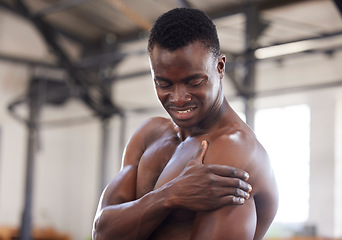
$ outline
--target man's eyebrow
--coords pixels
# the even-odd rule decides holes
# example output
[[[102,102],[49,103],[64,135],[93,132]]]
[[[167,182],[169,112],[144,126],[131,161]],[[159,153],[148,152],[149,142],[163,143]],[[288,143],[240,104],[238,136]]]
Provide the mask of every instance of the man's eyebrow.
[[[203,78],[204,78],[207,76],[199,73],[192,75],[184,78],[180,80],[184,82],[188,82],[194,79]]]
[[[166,81],[170,82],[171,80],[170,79],[159,76],[155,76],[154,79],[158,81],[160,80],[161,81]]]

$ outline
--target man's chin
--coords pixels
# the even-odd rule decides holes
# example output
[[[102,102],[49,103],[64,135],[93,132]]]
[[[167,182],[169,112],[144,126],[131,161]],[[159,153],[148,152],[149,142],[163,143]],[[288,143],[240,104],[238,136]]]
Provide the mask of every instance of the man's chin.
[[[190,129],[194,127],[195,127],[195,123],[191,120],[193,119],[182,120],[174,118],[171,117],[174,123],[179,127],[183,129]]]

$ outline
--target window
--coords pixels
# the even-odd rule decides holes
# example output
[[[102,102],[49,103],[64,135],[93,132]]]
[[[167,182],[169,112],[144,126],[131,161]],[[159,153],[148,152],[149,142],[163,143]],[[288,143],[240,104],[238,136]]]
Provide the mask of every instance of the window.
[[[290,223],[303,223],[308,219],[309,209],[309,200],[310,144],[310,108],[306,105],[298,105],[279,108],[273,108],[260,110],[256,112],[255,121],[255,131],[258,138],[268,153],[276,176],[279,190],[279,206],[277,214],[275,218],[275,222]]]

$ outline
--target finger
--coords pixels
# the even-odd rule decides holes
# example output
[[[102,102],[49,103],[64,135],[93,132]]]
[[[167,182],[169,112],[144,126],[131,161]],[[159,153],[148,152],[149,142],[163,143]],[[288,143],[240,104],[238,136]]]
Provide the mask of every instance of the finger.
[[[229,187],[235,187],[236,189],[240,189],[246,192],[250,193],[252,190],[252,186],[246,182],[240,179],[236,178],[234,179],[226,179],[226,186]]]
[[[218,202],[221,208],[221,206],[230,205],[243,205],[245,203],[246,199],[241,197],[237,197],[232,195],[228,195],[230,196],[227,196],[220,198],[219,202]]]
[[[244,198],[246,200],[250,198],[250,194],[248,192],[238,188],[229,188],[225,187],[227,188],[222,189],[221,197],[226,196],[234,196],[238,198]]]
[[[237,205],[241,205],[245,203],[246,199],[240,197],[232,196],[227,196],[225,200],[225,202],[226,200],[228,204]]]
[[[213,173],[220,176],[227,177],[238,178],[245,181],[249,179],[249,174],[245,171],[244,170],[229,166],[225,165],[221,165],[211,164],[212,165],[207,165],[208,169]]]
[[[203,140],[201,144],[201,146],[198,151],[196,158],[200,164],[203,164],[204,157],[208,147],[208,142],[205,140]]]
[[[213,176],[212,179],[212,181],[214,181],[216,185],[217,186],[225,190],[225,195],[230,194],[241,197],[245,197],[247,195],[244,193],[250,193],[252,190],[252,186],[246,182],[240,179],[236,178],[230,178],[218,176]]]

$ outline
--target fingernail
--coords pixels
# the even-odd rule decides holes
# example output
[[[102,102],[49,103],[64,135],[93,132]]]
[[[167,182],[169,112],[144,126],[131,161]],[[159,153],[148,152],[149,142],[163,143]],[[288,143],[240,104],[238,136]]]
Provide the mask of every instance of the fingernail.
[[[246,171],[245,176],[245,180],[248,180],[249,179],[249,175]]]
[[[245,201],[245,199],[243,198],[239,198],[239,201],[242,205]]]
[[[246,195],[246,196],[247,201],[250,197],[250,194],[248,192]]]
[[[251,192],[252,190],[252,186],[250,185],[248,185],[248,192]]]

